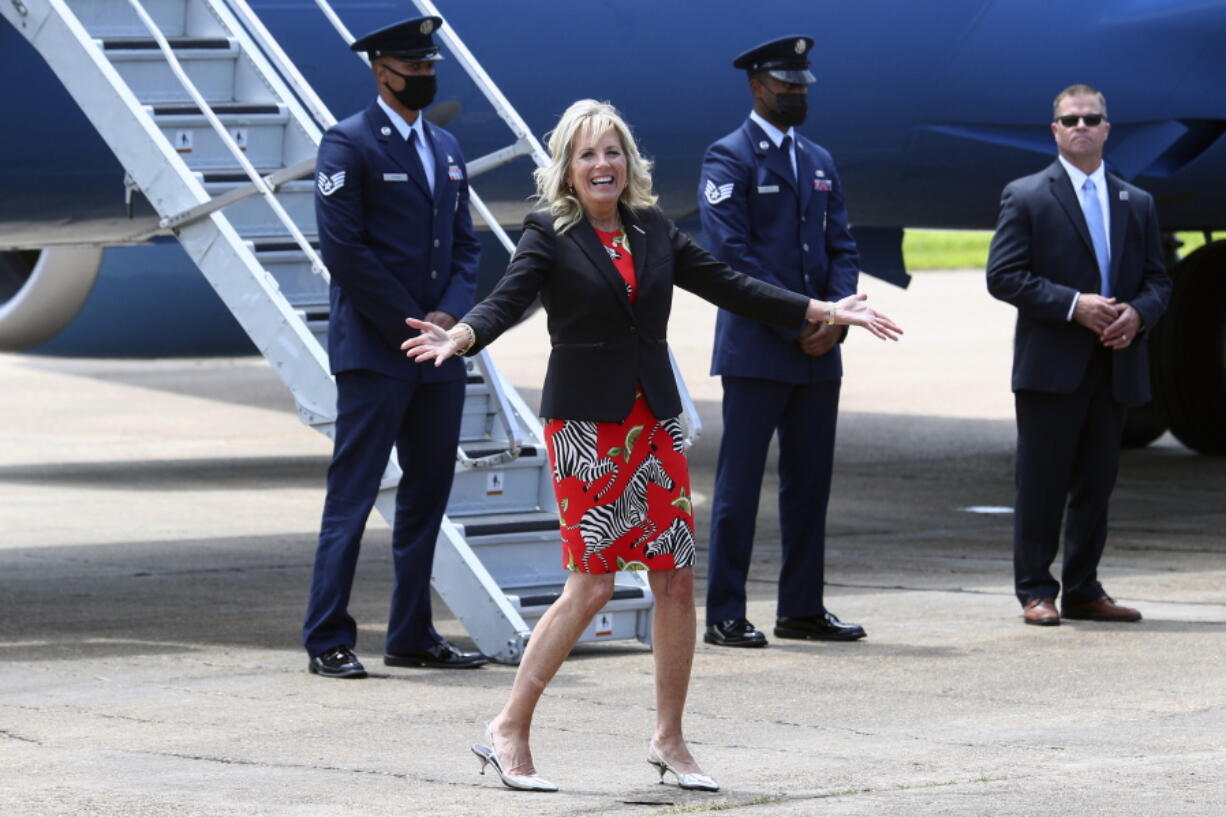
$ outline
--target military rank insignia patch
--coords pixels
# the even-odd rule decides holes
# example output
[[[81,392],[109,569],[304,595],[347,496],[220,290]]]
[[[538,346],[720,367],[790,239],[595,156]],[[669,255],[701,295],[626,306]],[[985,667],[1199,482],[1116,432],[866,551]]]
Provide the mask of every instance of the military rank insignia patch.
[[[709,204],[717,204],[731,197],[733,190],[733,183],[727,183],[722,185],[716,186],[712,180],[708,179],[704,191],[704,195]]]
[[[325,196],[330,196],[345,185],[346,171],[343,170],[329,176],[322,172],[319,173],[317,183],[320,193]]]

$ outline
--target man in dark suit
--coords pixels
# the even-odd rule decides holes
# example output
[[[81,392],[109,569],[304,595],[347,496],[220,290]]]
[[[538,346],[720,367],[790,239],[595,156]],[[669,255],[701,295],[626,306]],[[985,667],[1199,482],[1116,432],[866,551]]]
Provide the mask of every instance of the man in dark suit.
[[[1089,86],[1074,85],[1061,92],[1054,101],[1052,130],[1059,153],[1058,160],[1040,172],[1006,185],[987,267],[987,286],[993,296],[1018,307],[1012,380],[1018,429],[1014,531],[1014,583],[1026,624],[1057,625],[1061,621],[1054,602],[1062,586],[1050,573],[1064,516],[1063,617],[1104,621],[1139,621],[1141,613],[1115,603],[1096,578],[1106,538],[1109,500],[1117,475],[1124,408],[1150,400],[1147,334],[1164,311],[1172,285],[1166,274],[1155,206],[1151,195],[1105,171],[1102,159],[1110,128],[1104,96]]]
[[[724,430],[718,458],[713,502],[705,642],[721,646],[762,647],[767,638],[746,619],[746,585],[763,474],[771,437],[778,433],[782,554],[775,635],[782,638],[854,640],[865,636],[861,626],[840,622],[823,604],[825,531],[842,369],[838,345],[847,329],[824,323],[786,330],[721,310],[718,315],[711,374],[722,376]],[[754,109],[740,128],[711,145],[704,158],[698,197],[705,239],[713,254],[735,269],[795,292],[831,302],[856,292],[859,260],[856,245],[849,231],[843,190],[830,153],[794,130],[806,119],[808,85],[814,81],[807,57],[813,38],[793,35],[764,44],[739,55],[732,67],[747,71]]]
[[[311,672],[327,677],[365,677],[365,670],[354,654],[357,626],[347,609],[361,538],[394,444],[403,473],[397,491],[392,540],[395,574],[384,661],[392,666],[473,667],[486,662],[480,654],[461,652],[440,637],[431,625],[430,580],[435,543],[451,486],[465,390],[466,367],[458,360],[438,368],[410,363],[399,350],[410,316],[449,326],[472,306],[479,250],[469,212],[465,164],[454,136],[426,122],[420,113],[433,99],[436,81],[434,63],[442,59],[431,35],[443,23],[439,17],[422,17],[387,26],[353,42],[353,50],[368,52],[379,95],[366,110],[340,122],[324,135],[317,158],[316,210],[322,257],[332,276],[328,352],[338,391],[335,443],[303,635]]]

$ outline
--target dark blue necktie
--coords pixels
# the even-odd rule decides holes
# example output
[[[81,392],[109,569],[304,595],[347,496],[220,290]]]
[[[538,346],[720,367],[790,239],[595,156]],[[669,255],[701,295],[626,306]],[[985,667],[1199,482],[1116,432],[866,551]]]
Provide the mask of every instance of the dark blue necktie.
[[[408,145],[410,152],[417,167],[421,172],[422,176],[426,181],[431,194],[433,194],[434,180],[427,171],[418,149],[418,132],[411,128],[408,140]]]
[[[1083,209],[1100,272],[1101,294],[1105,297],[1112,297],[1108,245],[1103,214],[1094,181],[1087,177],[1083,185]]]
[[[788,166],[791,170],[792,166],[791,141],[790,135],[784,135],[780,145],[780,148],[784,155]],[[795,172],[793,168],[791,175],[794,181],[795,177]]]

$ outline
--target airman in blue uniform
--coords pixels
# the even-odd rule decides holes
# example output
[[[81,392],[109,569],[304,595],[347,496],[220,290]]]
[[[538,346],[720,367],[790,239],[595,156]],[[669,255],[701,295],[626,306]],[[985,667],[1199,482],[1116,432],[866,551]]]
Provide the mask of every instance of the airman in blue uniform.
[[[718,458],[713,504],[705,641],[719,646],[762,647],[767,638],[746,619],[746,587],[763,473],[772,436],[778,434],[782,555],[775,634],[779,637],[850,641],[865,636],[861,626],[839,622],[823,605],[825,527],[842,369],[838,346],[847,328],[819,323],[786,331],[723,311],[718,313],[711,373],[722,377],[724,430]],[[697,196],[706,242],[712,253],[734,268],[775,285],[822,300],[836,301],[856,292],[859,264],[857,249],[849,229],[842,185],[829,152],[796,131],[807,114],[807,88],[814,80],[807,56],[814,39],[791,35],[761,45],[738,56],[732,67],[747,71],[754,109],[741,127],[708,147],[702,168]]]
[[[421,17],[385,27],[356,40],[351,48],[368,52],[379,95],[365,110],[338,123],[324,134],[317,157],[316,211],[321,253],[332,279],[328,352],[338,391],[335,443],[303,635],[311,672],[327,677],[364,677],[365,669],[354,654],[357,625],[347,609],[361,539],[393,444],[403,472],[397,493],[392,540],[395,576],[384,661],[393,666],[474,667],[486,662],[480,654],[461,652],[440,637],[431,624],[430,581],[435,543],[450,490],[467,376],[461,360],[437,368],[408,361],[399,346],[411,332],[404,323],[411,316],[448,326],[472,307],[479,251],[470,216],[466,168],[456,138],[426,121],[420,112],[432,102],[436,87],[435,62],[442,59],[431,36],[444,22],[438,17]]]

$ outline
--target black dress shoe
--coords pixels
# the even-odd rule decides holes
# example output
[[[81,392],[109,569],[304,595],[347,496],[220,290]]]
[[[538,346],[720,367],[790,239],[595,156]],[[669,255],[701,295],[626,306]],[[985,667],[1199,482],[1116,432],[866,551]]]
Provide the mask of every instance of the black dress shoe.
[[[384,664],[388,666],[441,668],[446,669],[462,669],[479,667],[487,663],[488,659],[479,652],[462,652],[446,640],[442,640],[425,651],[412,653],[387,653],[384,657]]]
[[[828,612],[820,616],[790,617],[777,618],[774,635],[781,638],[840,641],[851,641],[863,638],[867,635],[860,625],[842,622],[835,616]]]
[[[756,648],[765,647],[768,643],[763,633],[757,629],[744,618],[718,622],[707,626],[703,639],[706,643],[718,646]]]
[[[310,673],[330,678],[364,678],[368,676],[364,667],[351,650],[344,646],[335,646],[310,659],[308,667]]]

